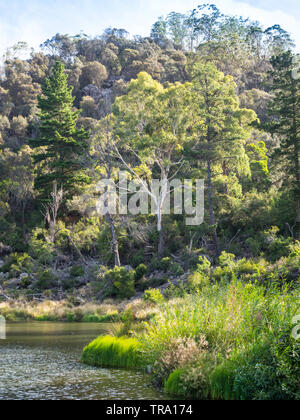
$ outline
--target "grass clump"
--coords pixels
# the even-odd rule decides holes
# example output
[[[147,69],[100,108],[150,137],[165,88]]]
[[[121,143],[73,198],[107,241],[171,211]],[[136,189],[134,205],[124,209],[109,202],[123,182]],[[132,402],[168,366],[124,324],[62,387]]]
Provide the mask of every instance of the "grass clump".
[[[184,295],[162,303],[158,314],[151,321],[144,323],[145,332],[136,336],[143,345],[143,356],[147,365],[151,365],[155,383],[159,385],[164,385],[167,391],[178,396],[203,399],[207,398],[227,400],[273,400],[300,399],[300,342],[292,337],[292,318],[299,313],[299,288],[285,285],[268,287],[255,283],[245,283],[235,280],[230,283],[205,286],[197,293]]]
[[[100,336],[84,348],[81,359],[82,362],[89,365],[101,367],[124,368],[136,369],[142,367],[141,348],[140,342],[134,338],[130,338],[107,336]]]

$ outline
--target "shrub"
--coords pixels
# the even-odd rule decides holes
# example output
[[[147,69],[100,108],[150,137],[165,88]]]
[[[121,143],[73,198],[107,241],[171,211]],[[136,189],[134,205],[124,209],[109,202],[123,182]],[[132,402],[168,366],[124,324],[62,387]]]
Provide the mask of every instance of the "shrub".
[[[137,282],[139,281],[147,274],[148,270],[147,266],[144,264],[139,264],[135,271],[135,281]]]
[[[171,373],[167,380],[165,381],[164,386],[165,390],[171,394],[178,397],[182,396],[186,398],[200,399],[202,400],[207,399],[210,395],[210,378],[211,372],[214,368],[215,362],[212,357],[206,355],[194,365],[191,365],[184,368],[178,369]]]
[[[190,365],[194,362],[196,362],[198,358],[200,358],[201,353],[207,349],[208,344],[205,337],[201,336],[197,343],[194,338],[183,337],[173,338],[166,344],[164,349],[162,353],[154,365],[154,372],[159,379],[163,380],[169,376],[171,372],[176,369],[181,368],[185,366]]]
[[[54,276],[53,275],[50,269],[46,269],[48,270],[45,270],[38,275],[37,280],[35,283],[36,288],[43,290],[48,289],[49,289],[57,282],[57,278]]]
[[[197,271],[204,274],[205,275],[210,275],[210,271],[211,265],[210,261],[204,256],[200,256],[198,259]]]
[[[131,257],[131,263],[134,268],[138,267],[138,266],[143,264],[145,260],[144,250],[140,250],[140,251],[134,253]]]
[[[170,269],[172,261],[170,261],[172,260],[168,257],[161,259],[160,265],[161,269],[166,272]]]
[[[29,254],[43,264],[49,264],[53,261],[54,255],[54,247],[52,243],[48,242],[46,238],[47,234],[46,230],[40,228],[36,228],[32,233],[29,243]]]
[[[135,278],[135,270],[127,270],[123,267],[116,267],[110,270],[105,273],[103,279],[104,283],[104,287],[106,287],[105,293],[107,297],[114,297],[122,299],[129,298],[133,296],[135,292],[134,282]]]
[[[184,274],[184,270],[183,269],[180,265],[181,264],[175,263],[171,265],[170,272],[171,274],[178,277]]]
[[[82,311],[78,309],[73,312],[70,312],[66,313],[66,321],[69,322],[80,322],[82,320],[83,316]]]
[[[85,347],[82,354],[81,361],[89,365],[101,367],[126,368],[138,368],[144,366],[141,357],[141,345],[137,339],[133,338],[121,338],[109,336],[100,336]]]
[[[163,295],[161,293],[158,289],[149,289],[147,290],[146,290],[144,295],[143,298],[146,301],[157,304],[162,302],[164,299]]]
[[[70,271],[70,275],[73,277],[80,277],[84,275],[85,274],[85,270],[84,267],[80,266],[73,266]]]
[[[80,286],[80,282],[75,278],[66,278],[62,280],[61,283],[64,290],[70,290],[72,289]]]
[[[218,261],[220,266],[220,267],[224,268],[225,267],[230,267],[230,268],[234,266],[235,255],[227,252],[223,251],[219,257]]]
[[[20,254],[16,253],[12,253],[8,258],[7,262],[1,267],[1,271],[4,272],[10,272],[11,277],[19,276],[20,274],[25,272],[30,274],[33,270],[33,262],[31,257],[26,253]]]
[[[200,290],[204,287],[208,285],[209,285],[210,280],[208,276],[206,276],[201,273],[196,271],[187,277],[187,283],[189,290],[195,290],[199,289]]]
[[[230,282],[233,278],[234,274],[231,268],[227,267],[221,268],[223,267],[216,267],[214,271],[212,276],[215,281],[218,282],[223,282],[221,281]]]

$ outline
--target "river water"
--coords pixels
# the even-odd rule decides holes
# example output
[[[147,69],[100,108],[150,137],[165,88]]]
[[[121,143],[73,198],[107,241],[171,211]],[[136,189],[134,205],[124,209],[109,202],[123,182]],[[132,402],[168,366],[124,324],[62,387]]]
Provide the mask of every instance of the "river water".
[[[47,323],[35,322],[37,323],[20,323],[7,325],[7,340],[0,340],[0,400],[10,399],[17,400],[109,400],[165,400],[171,398],[158,391],[149,385],[149,377],[143,373],[114,369],[103,369],[86,366],[79,362],[82,348],[97,336],[106,332],[110,326],[103,324]]]

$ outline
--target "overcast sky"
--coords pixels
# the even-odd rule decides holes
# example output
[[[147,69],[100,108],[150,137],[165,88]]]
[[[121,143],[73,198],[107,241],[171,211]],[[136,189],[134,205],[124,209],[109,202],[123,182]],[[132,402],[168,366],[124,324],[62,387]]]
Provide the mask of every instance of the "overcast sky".
[[[208,3],[215,3],[223,13],[259,20],[266,27],[278,24],[290,32],[297,45],[297,52],[300,52],[300,0],[208,0],[204,1],[198,0],[0,0],[0,54],[18,41],[25,41],[32,47],[36,48],[47,39],[58,33],[73,35],[83,32],[89,35],[101,34],[104,29],[111,26],[125,29],[133,35],[138,34],[145,36],[149,35],[152,25],[159,16],[167,14],[171,11],[185,12],[194,8],[199,4]]]

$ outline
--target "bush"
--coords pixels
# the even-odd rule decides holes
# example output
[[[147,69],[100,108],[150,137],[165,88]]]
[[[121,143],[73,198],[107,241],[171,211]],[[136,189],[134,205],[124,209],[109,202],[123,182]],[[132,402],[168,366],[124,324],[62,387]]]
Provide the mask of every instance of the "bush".
[[[144,250],[140,250],[140,251],[134,253],[131,257],[131,263],[134,268],[138,267],[138,266],[143,264],[145,260]]]
[[[163,258],[160,263],[160,267],[163,271],[167,272],[170,269],[172,261],[169,257],[165,257],[167,258]]]
[[[29,243],[29,254],[43,264],[50,264],[53,260],[55,252],[54,253],[54,248],[53,244],[47,241],[46,236],[47,238],[47,234],[46,229],[36,228],[32,233]]]
[[[51,287],[57,283],[57,279],[52,273],[50,269],[46,269],[48,270],[45,270],[38,275],[37,280],[35,283],[35,287],[42,290],[50,289]]]
[[[148,270],[147,266],[145,264],[141,264],[136,268],[135,273],[135,281],[137,282],[139,281],[147,274]]]
[[[219,257],[218,261],[220,266],[220,267],[224,268],[225,267],[230,267],[230,268],[234,266],[235,255],[227,252],[223,251]]]
[[[22,273],[31,273],[33,270],[33,262],[31,257],[26,253],[20,254],[16,253],[12,253],[8,258],[8,259],[4,265],[2,266],[0,271],[5,272],[9,272],[11,277],[19,276]]]
[[[134,281],[135,279],[135,271],[133,270],[128,271],[123,267],[115,267],[105,273],[103,278],[104,286],[106,289],[105,293],[106,297],[114,297],[124,299],[132,297],[135,293]]]
[[[75,278],[66,278],[62,280],[62,286],[64,290],[69,290],[80,286],[80,282]]]
[[[73,266],[70,271],[70,275],[73,277],[79,277],[84,276],[85,272],[85,271],[84,267],[80,266]]]
[[[200,256],[198,259],[197,271],[198,271],[204,274],[208,275],[210,274],[210,270],[211,264],[209,260],[204,256]]]
[[[165,390],[174,396],[204,400],[210,396],[210,374],[214,367],[214,362],[211,357],[207,356],[207,357],[195,364],[184,368],[178,369],[171,373],[167,380],[165,381],[164,386]]]
[[[221,268],[223,267],[216,267],[212,275],[214,281],[218,282],[222,282],[224,281],[229,283],[233,278],[234,276],[234,274],[231,268],[227,267]]]
[[[143,298],[146,301],[157,304],[157,303],[161,303],[164,299],[163,295],[161,293],[158,289],[150,289],[146,290],[144,295]]]
[[[207,349],[208,344],[204,336],[200,336],[198,342],[193,338],[185,337],[171,338],[166,344],[159,358],[155,361],[154,366],[154,372],[159,380],[162,381],[168,377],[170,373],[176,369],[191,365],[196,362]]]
[[[178,277],[184,274],[184,270],[183,269],[180,265],[181,264],[175,263],[171,265],[170,272],[171,274]]]
[[[201,273],[197,272],[194,273],[188,276],[187,281],[187,283],[188,289],[193,291],[198,289],[200,290],[204,287],[208,285],[209,285],[210,282],[209,277],[206,276]]]
[[[141,357],[141,344],[134,338],[120,338],[109,336],[100,336],[85,347],[82,354],[81,361],[89,365],[101,367],[124,368],[138,368],[144,366]]]

